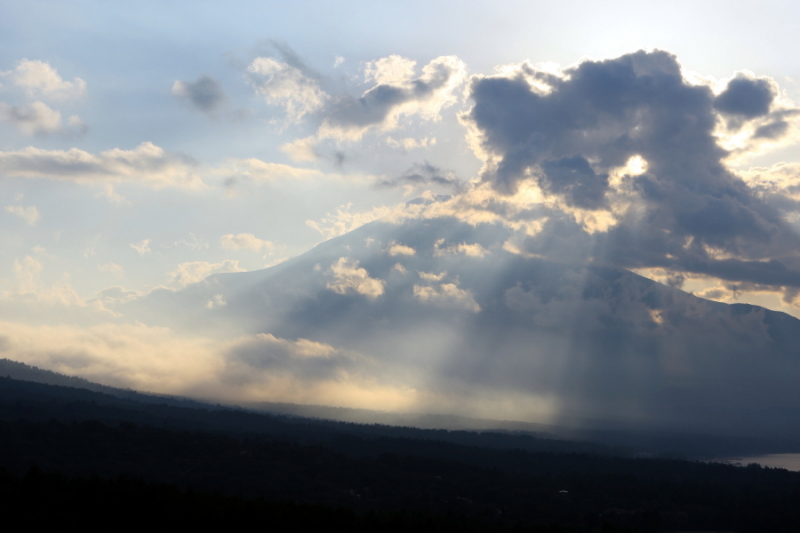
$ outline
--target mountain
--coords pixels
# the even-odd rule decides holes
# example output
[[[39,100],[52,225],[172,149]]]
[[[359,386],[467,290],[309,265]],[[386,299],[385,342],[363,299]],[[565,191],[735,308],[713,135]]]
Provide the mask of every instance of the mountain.
[[[800,321],[788,315],[751,305],[715,303],[622,269],[577,258],[556,261],[539,254],[516,252],[507,227],[485,223],[473,225],[451,218],[372,223],[321,244],[305,254],[265,270],[214,275],[179,292],[159,290],[126,306],[124,312],[143,321],[211,335],[250,335],[257,339],[231,347],[226,366],[243,381],[265,375],[287,375],[306,383],[352,379],[420,392],[417,410],[480,417],[544,422],[583,429],[632,429],[799,437],[800,398],[796,385],[800,372]]]

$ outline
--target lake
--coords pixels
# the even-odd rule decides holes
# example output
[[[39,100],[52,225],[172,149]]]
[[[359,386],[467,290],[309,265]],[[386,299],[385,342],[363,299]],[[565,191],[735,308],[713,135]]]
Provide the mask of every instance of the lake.
[[[800,471],[800,453],[787,453],[785,454],[770,454],[757,456],[753,456],[729,458],[722,458],[714,459],[709,462],[716,462],[727,463],[738,466],[745,466],[751,463],[756,463],[765,467],[782,468],[794,471]]]

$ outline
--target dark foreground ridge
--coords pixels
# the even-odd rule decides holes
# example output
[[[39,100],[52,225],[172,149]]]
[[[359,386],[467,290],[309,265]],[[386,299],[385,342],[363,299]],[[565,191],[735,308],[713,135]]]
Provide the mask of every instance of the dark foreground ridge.
[[[500,520],[486,520],[465,515],[370,511],[362,514],[343,507],[333,508],[319,505],[245,498],[180,488],[173,485],[150,483],[124,477],[108,479],[95,476],[87,478],[69,478],[59,474],[33,468],[24,476],[15,476],[0,468],[0,496],[6,506],[22,516],[38,516],[36,524],[61,526],[65,523],[80,523],[85,527],[107,526],[123,519],[127,527],[151,526],[156,523],[163,527],[231,527],[258,524],[265,531],[318,530],[341,532],[416,532],[425,531],[448,532],[469,532],[565,533],[572,530],[561,526],[509,525]],[[604,531],[612,532],[623,530],[607,526]]]
[[[500,531],[520,525],[531,531],[800,531],[800,473],[751,465],[746,468],[669,459],[630,459],[601,446],[593,453],[573,451],[565,441],[547,441],[539,451],[532,436],[502,441],[500,436],[474,434],[462,444],[442,437],[466,432],[431,432],[331,423],[220,409],[202,409],[141,402],[85,390],[0,378],[0,463],[4,494],[14,494],[20,509],[27,505],[66,506],[81,494],[96,508],[111,509],[128,516],[138,514],[143,506],[191,520],[235,522],[234,515],[253,516],[283,529],[326,520],[343,530],[423,530]],[[508,443],[527,443],[527,449]]]
[[[261,403],[245,408],[208,403],[182,397],[144,393],[97,384],[82,378],[64,375],[6,359],[0,359],[0,375],[28,383],[23,387],[17,385],[0,394],[25,395],[30,401],[26,418],[42,420],[53,418],[66,421],[101,420],[111,424],[126,422],[180,430],[214,431],[229,434],[265,434],[302,442],[324,443],[344,433],[372,438],[381,436],[443,441],[473,446],[541,452],[580,453],[629,457],[643,456],[696,459],[759,455],[773,453],[794,453],[800,450],[800,440],[690,433],[602,428],[581,429],[442,416],[392,416],[374,411],[291,404]],[[34,383],[60,386],[47,388],[35,388]],[[380,422],[375,423],[373,414],[378,414]],[[70,402],[81,401],[80,408]],[[48,405],[37,407],[43,401]]]

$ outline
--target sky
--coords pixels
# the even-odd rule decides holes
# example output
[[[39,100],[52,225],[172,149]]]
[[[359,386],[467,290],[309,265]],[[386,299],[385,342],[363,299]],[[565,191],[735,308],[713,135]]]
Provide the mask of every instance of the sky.
[[[799,64],[792,56],[800,46],[800,6],[795,2],[406,2],[399,4],[368,2],[168,2],[11,2],[0,4],[0,340],[9,357],[119,385],[176,393],[187,391],[186,377],[214,371],[186,355],[193,350],[215,358],[204,334],[175,333],[169,326],[126,314],[120,305],[145,299],[155,291],[178,291],[217,273],[254,271],[279,264],[376,219],[449,216],[474,224],[493,223],[513,230],[501,249],[525,256],[608,263],[715,301],[752,303],[800,317],[800,224]],[[328,290],[369,295],[381,285],[344,256],[330,265]],[[469,303],[456,282],[414,294]],[[53,342],[91,356],[92,366],[53,356]],[[115,341],[127,346],[130,362],[103,363]],[[310,395],[300,399],[359,405],[362,400]],[[162,355],[147,362],[138,354],[155,346]],[[299,399],[288,393],[270,399]]]

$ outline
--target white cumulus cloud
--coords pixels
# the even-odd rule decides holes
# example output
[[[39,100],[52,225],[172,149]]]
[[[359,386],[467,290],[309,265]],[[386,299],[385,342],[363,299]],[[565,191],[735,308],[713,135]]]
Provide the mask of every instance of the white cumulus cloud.
[[[30,225],[35,225],[40,218],[40,214],[37,208],[33,206],[24,207],[20,205],[10,205],[5,207],[6,211],[25,220]]]
[[[240,267],[238,260],[225,260],[218,263],[213,263],[201,261],[189,262],[185,262],[178,265],[176,269],[168,274],[168,280],[179,288],[182,288],[194,283],[198,282],[213,274],[229,272],[242,272],[246,270]]]
[[[36,101],[31,103],[22,105],[10,105],[0,101],[0,120],[10,124],[22,133],[29,136],[36,135],[44,135],[62,130],[62,121],[60,112],[52,109],[46,104],[40,101]]]
[[[49,63],[38,60],[23,59],[17,65],[13,72],[12,77],[14,84],[24,89],[30,98],[50,98],[58,100],[72,99],[85,96],[87,83],[82,79],[77,77],[71,82],[63,79]]]
[[[329,268],[325,274],[331,279],[327,284],[327,288],[337,293],[342,295],[355,293],[364,295],[371,298],[375,298],[383,294],[385,282],[379,279],[371,278],[367,270],[359,267],[359,261],[348,257],[341,257],[334,263]]]
[[[449,246],[442,246],[446,239],[439,239],[434,246],[434,257],[440,257],[448,255],[464,255],[470,257],[482,257],[489,252],[478,243],[469,244],[465,243],[454,244]]]
[[[150,239],[145,239],[138,243],[133,243],[129,246],[134,249],[139,255],[143,255],[152,251],[149,245],[151,241]]]
[[[288,119],[295,122],[300,120],[307,114],[312,113],[320,109],[328,98],[327,94],[321,90],[316,80],[308,77],[299,69],[286,63],[267,57],[257,57],[247,68],[256,90],[265,100],[270,105],[280,106],[284,108]]]
[[[466,310],[475,313],[479,312],[481,308],[470,291],[459,288],[456,283],[443,283],[437,286],[427,286],[415,285],[413,288],[413,295],[421,302],[444,308],[450,308]]]
[[[392,213],[392,209],[385,206],[381,206],[362,212],[351,212],[352,204],[348,204],[337,209],[337,213],[333,215],[329,213],[318,221],[307,220],[306,224],[316,230],[327,239],[329,239],[349,232],[368,223],[379,219]]]
[[[249,249],[255,251],[263,250],[268,251],[272,250],[275,246],[273,242],[266,240],[260,239],[249,233],[241,233],[236,235],[232,234],[223,235],[220,239],[222,247],[227,250],[232,250]]]
[[[416,251],[415,249],[409,246],[392,241],[389,245],[387,252],[390,256],[406,255],[410,256],[415,255]]]

